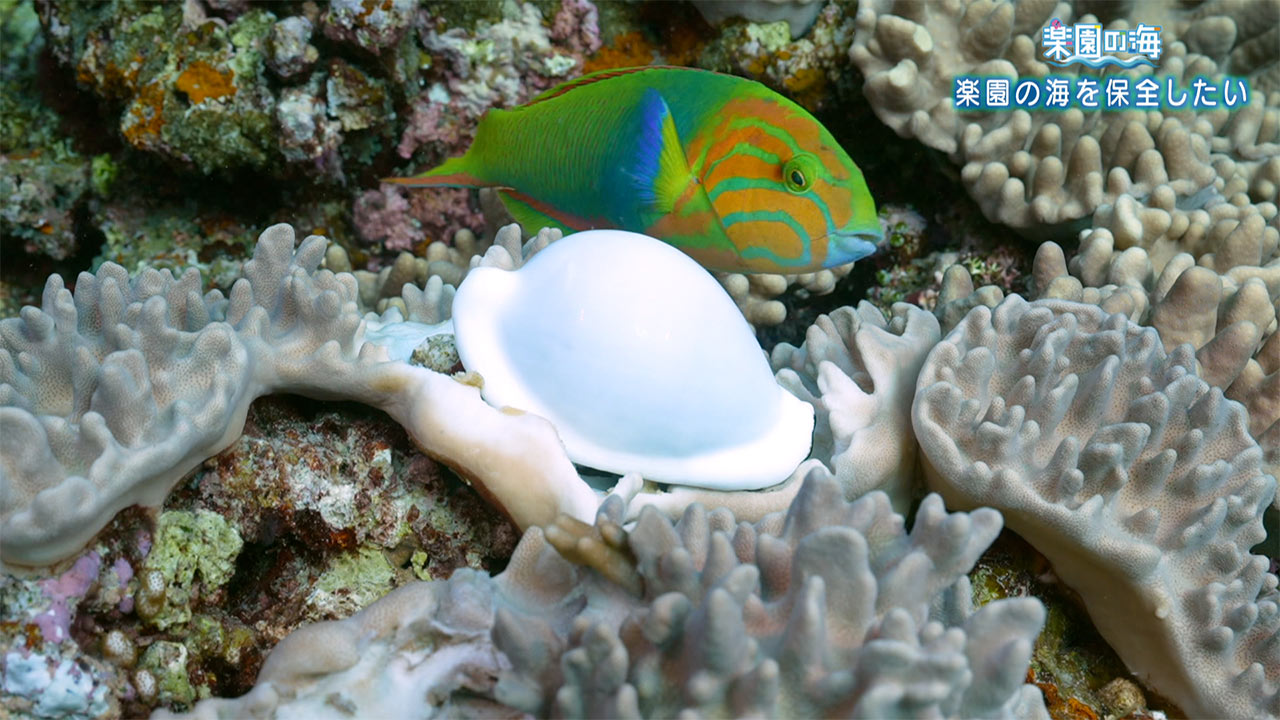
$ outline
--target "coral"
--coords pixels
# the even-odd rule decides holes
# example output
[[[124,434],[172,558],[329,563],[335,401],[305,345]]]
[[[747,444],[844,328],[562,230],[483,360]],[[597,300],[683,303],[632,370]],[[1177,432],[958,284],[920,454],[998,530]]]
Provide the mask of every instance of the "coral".
[[[203,283],[197,290],[202,293],[215,287],[229,288],[241,274],[243,262],[251,253],[256,235],[251,229],[222,215],[213,215],[193,222],[189,217],[190,208],[169,206],[156,207],[145,204],[113,203],[99,208],[92,217],[93,226],[102,233],[103,240],[93,264],[94,272],[107,262],[123,266],[132,275],[151,269],[180,274],[189,268],[199,269]]]
[[[200,17],[183,17],[181,5],[116,8],[108,5],[88,7],[51,3],[42,6],[43,19],[57,56],[76,71],[77,82],[103,97],[124,104],[118,127],[125,140],[137,149],[161,155],[178,164],[194,167],[207,174],[223,168],[248,167],[264,168],[275,155],[274,97],[263,76],[265,47],[276,17],[265,10],[245,13],[229,24]],[[58,28],[74,26],[76,33],[60,34]],[[177,30],[187,21],[193,24],[185,33]]]
[[[554,41],[561,43],[575,52],[589,55],[600,49],[601,43],[598,12],[591,0],[562,0],[561,5],[552,21],[550,36]]]
[[[358,197],[353,208],[354,223],[363,239],[371,244],[379,244],[387,250],[409,250],[423,240],[424,236],[416,220],[408,216],[409,203],[405,189],[384,184],[377,190],[369,190]]]
[[[1044,691],[1051,716],[1055,716],[1054,702],[1092,709],[1072,716],[1089,717],[1089,712],[1108,706],[1106,686],[1128,683],[1128,697],[1146,707],[1146,699],[1115,652],[1097,633],[1075,594],[1048,569],[1048,562],[1021,538],[1006,530],[983,555],[969,575],[976,605],[1007,597],[1036,597],[1046,606],[1046,622],[1032,652],[1031,669],[1037,683]]]
[[[457,26],[439,33],[432,23],[421,34],[422,45],[430,53],[441,58],[443,76],[439,88],[429,88],[427,92],[445,93],[449,104],[467,115],[473,124],[490,107],[513,107],[557,83],[571,78],[581,66],[581,59],[570,52],[562,52],[553,45],[551,35],[536,4],[503,4],[501,21],[478,21],[473,32]]]
[[[1047,717],[1038,689],[1022,684],[1032,640],[1044,617],[1035,600],[1003,600],[973,611],[963,574],[1000,529],[999,516],[989,511],[948,515],[936,497],[926,499],[911,534],[880,493],[847,503],[835,482],[817,476],[806,482],[791,510],[754,524],[737,523],[731,513],[692,506],[676,524],[649,509],[631,532],[617,525],[627,512],[619,497],[608,503],[594,528],[565,518],[545,531],[528,530],[506,571],[496,577],[460,570],[447,581],[409,584],[346,620],[309,626],[284,639],[268,659],[253,690],[238,700],[209,699],[195,705],[193,717],[316,711],[323,704],[366,716],[414,707],[425,715],[516,711],[577,716],[672,716],[682,712],[719,715],[932,714],[969,717]],[[588,564],[577,568],[558,556],[551,546],[585,549],[569,553]],[[620,571],[635,582],[621,587],[609,578]]]
[[[323,17],[323,27],[326,37],[341,42],[350,43],[376,54],[397,43],[407,31],[417,5],[413,0],[337,0],[328,5]]]
[[[915,393],[915,380],[926,355],[941,337],[936,320],[930,313],[906,304],[895,305],[888,321],[878,309],[865,301],[856,308],[844,307],[822,316],[807,331],[804,343],[798,348],[782,342],[773,349],[771,361],[781,385],[814,406],[817,415],[812,456],[822,461],[841,481],[850,499],[874,490],[886,491],[896,511],[905,512],[910,503],[916,475],[916,443],[911,428],[910,409]]]
[[[279,126],[279,146],[283,157],[290,162],[311,162],[325,174],[341,177],[343,164],[339,149],[343,137],[341,122],[330,117],[326,101],[321,96],[318,74],[307,86],[284,88],[275,107],[276,119]]]
[[[601,47],[584,65],[583,72],[594,72],[607,69],[655,64],[657,51],[640,31],[634,30],[618,35],[608,44]]]
[[[165,705],[183,704],[187,705],[195,701],[197,695],[189,677],[189,652],[186,646],[180,643],[165,641],[159,641],[150,645],[143,654],[139,664],[139,674],[146,673],[154,685],[151,695],[155,701]]]
[[[53,2],[42,5],[43,21],[55,55],[74,72],[77,83],[104,101],[107,109],[120,109],[118,127],[122,138],[134,149],[165,158],[180,170],[209,175],[247,169],[283,177],[300,171],[331,182],[343,180],[343,150],[347,162],[366,167],[378,148],[367,147],[391,129],[393,90],[378,72],[334,56],[323,63],[312,39],[318,23],[329,38],[360,45],[388,41],[376,25],[391,15],[401,18],[396,37],[405,33],[410,6],[398,0],[385,12],[378,3],[369,3],[369,13],[358,13],[361,2],[331,4],[322,21],[316,12],[279,18],[265,9],[237,11],[231,23],[204,15],[201,4],[142,6],[114,2],[91,6]]]
[[[818,18],[824,7],[829,7],[824,0],[755,0],[751,2],[726,3],[713,0],[697,0],[693,4],[708,22],[714,25],[722,23],[728,18],[737,17],[746,19],[752,23],[786,24],[787,39],[802,37],[810,29]]]
[[[93,195],[89,162],[65,146],[55,146],[45,153],[24,157],[6,154],[0,156],[0,195],[7,199],[0,209],[0,235],[21,240],[23,250],[31,254],[42,253],[56,259],[65,259],[77,250],[74,210]]]
[[[91,161],[75,149],[70,141],[58,133],[59,120],[56,113],[39,101],[41,84],[37,60],[45,45],[38,20],[30,3],[0,2],[0,79],[0,196],[6,199],[0,207],[0,236],[21,246],[29,254],[42,253],[56,260],[68,258],[78,250],[75,213],[106,191],[93,181]]]
[[[429,94],[419,96],[413,100],[408,122],[397,147],[398,156],[409,159],[422,144],[432,143],[438,147],[450,149],[439,154],[444,155],[460,155],[469,144],[473,127],[464,128],[460,125],[458,117],[448,111],[448,96],[440,86],[438,91],[444,97],[433,97]]]
[[[25,654],[10,650],[4,657],[4,672],[0,686],[14,701],[13,709],[26,710],[31,716],[66,718],[73,720],[100,717],[107,714],[111,706],[106,700],[107,686],[95,684],[89,674],[69,661],[47,658],[37,653]]]
[[[790,31],[785,21],[728,25],[702,51],[697,62],[704,67],[744,74],[786,94],[810,110],[817,109],[832,97],[831,87],[850,71],[847,48],[853,35],[854,21],[839,3],[810,2],[806,4],[816,22],[804,38]],[[699,3],[700,9],[709,6],[740,9],[741,3]]]
[[[385,595],[392,585],[395,572],[381,552],[365,547],[353,552],[342,555],[335,559],[331,567],[313,583],[305,602],[313,611],[323,616],[346,617]]]
[[[363,341],[364,324],[356,307],[357,282],[354,276],[316,270],[327,244],[320,238],[307,239],[294,253],[292,231],[287,225],[267,229],[228,298],[214,290],[201,298],[199,273],[191,269],[176,281],[170,273],[150,270],[131,280],[121,267],[105,263],[95,275],[81,274],[73,296],[56,275],[46,285],[43,309],[25,308],[20,318],[0,321],[0,400],[4,461],[0,468],[0,512],[5,561],[41,565],[65,556],[84,544],[117,510],[134,503],[156,505],[184,474],[231,443],[241,433],[248,404],[259,395],[281,390],[331,398],[354,398],[381,408],[402,423],[420,446],[459,469],[522,526],[564,511],[589,518],[598,502],[564,455],[552,427],[539,417],[506,415],[482,403],[475,387],[403,362],[387,362],[386,348]],[[401,296],[417,307],[431,294],[407,287]],[[477,457],[475,443],[493,450]]]
[[[143,690],[154,685],[190,686],[198,696],[241,694],[251,686],[264,654],[279,639],[303,623],[345,617],[396,585],[418,578],[447,577],[456,567],[488,568],[504,565],[519,534],[459,480],[414,450],[402,430],[377,412],[356,406],[330,406],[318,411],[300,398],[275,397],[257,401],[249,411],[245,435],[167,498],[161,518],[186,517],[235,531],[246,543],[235,561],[235,577],[211,592],[198,571],[192,575],[199,592],[175,592],[174,586],[161,581],[154,596],[146,586],[154,568],[164,565],[196,567],[218,564],[217,547],[200,541],[183,547],[162,539],[180,540],[136,511],[122,512],[87,553],[52,578],[21,580],[7,574],[0,576],[0,646],[73,668],[85,690],[127,717],[146,716],[160,698]],[[167,658],[182,654],[187,680],[137,665],[148,645],[164,641]],[[347,589],[345,578],[375,578],[366,573],[347,575],[345,559],[359,555],[371,567],[394,568],[393,578],[379,586]],[[189,620],[160,629],[143,618],[150,603]],[[412,573],[402,567],[411,547],[417,555]],[[13,694],[5,698],[5,709],[21,711]],[[135,558],[137,578],[127,557]],[[165,698],[187,697],[184,690]],[[5,663],[0,649],[0,678]]]
[[[778,298],[794,286],[799,286],[800,291],[814,295],[825,295],[833,292],[838,282],[852,271],[856,263],[849,264],[802,274],[786,274],[758,273],[750,274],[716,272],[716,276],[749,322],[756,327],[767,327],[781,324],[786,318],[786,307]]]
[[[103,567],[103,557],[94,550],[84,554],[55,577],[22,579],[5,574],[0,576],[0,687],[3,691],[5,710],[19,715],[77,719],[103,716],[118,711],[117,697],[122,694],[122,678],[98,659],[81,656],[72,629],[77,607],[112,571]]]
[[[313,30],[313,23],[306,16],[291,16],[278,21],[272,27],[268,47],[269,51],[266,57],[266,63],[270,69],[283,79],[287,79],[305,72],[315,63],[319,56],[318,50],[310,42]]]
[[[1249,411],[1249,430],[1267,452],[1273,473],[1280,465],[1280,356],[1280,337],[1276,305],[1280,300],[1280,254],[1263,268],[1256,265],[1236,266],[1220,274],[1199,263],[1187,252],[1171,257],[1158,272],[1146,251],[1134,247],[1119,254],[1109,232],[1100,229],[1088,234],[1068,266],[1061,249],[1051,242],[1040,246],[1035,262],[1036,288],[1042,296],[1095,304],[1110,312],[1121,312],[1134,322],[1155,327],[1167,352],[1186,342],[1194,349],[1201,376],[1211,385],[1222,389],[1227,397],[1244,404]]]
[[[1166,355],[1156,332],[1090,305],[1053,300],[1029,303],[1013,295],[993,310],[978,306],[932,351],[921,372],[913,415],[929,485],[959,508],[990,503],[1002,511],[1012,528],[1046,555],[1063,581],[1079,593],[1094,622],[1132,671],[1193,716],[1252,716],[1280,714],[1280,594],[1266,558],[1248,553],[1264,537],[1261,515],[1276,493],[1276,479],[1262,470],[1263,453],[1248,433],[1247,411],[1196,376],[1194,357],[1185,344]]]
[[[364,130],[378,125],[387,117],[391,116],[391,101],[384,83],[358,68],[340,59],[330,61],[325,87],[328,115],[336,119],[343,131]]]
[[[1280,299],[1280,258],[1263,265],[1237,265],[1220,274],[1185,252],[1167,258],[1158,271],[1149,252],[1134,246],[1120,252],[1109,230],[1100,229],[1086,232],[1077,253],[1067,262],[1063,248],[1050,241],[1039,246],[1033,264],[1031,293],[1035,296],[1095,304],[1108,312],[1124,314],[1130,321],[1156,328],[1166,351],[1189,342],[1203,379],[1249,409],[1249,429],[1264,451],[1265,461],[1273,475],[1280,466],[1280,350],[1280,322],[1275,305]],[[1005,296],[1000,288],[987,285],[976,290],[968,268],[954,266],[947,271],[937,311],[946,331],[955,326],[976,304],[994,308]]]
[[[90,551],[77,560],[71,568],[58,577],[41,581],[40,586],[43,593],[50,601],[49,609],[31,618],[40,630],[42,636],[47,642],[60,643],[70,638],[71,607],[88,592],[92,584],[97,580],[101,564],[101,558],[97,553]]]
[[[1047,0],[1017,5],[991,1],[942,5],[911,5],[882,0],[860,6],[851,56],[867,78],[864,90],[878,116],[896,132],[948,153],[961,168],[961,181],[989,218],[1044,238],[1076,231],[1075,221],[1092,217],[1095,226],[1126,230],[1126,243],[1152,244],[1164,235],[1188,248],[1207,232],[1227,232],[1238,224],[1274,223],[1277,213],[1273,195],[1261,193],[1270,181],[1252,181],[1268,171],[1280,128],[1280,106],[1262,88],[1254,92],[1248,106],[1230,113],[1224,109],[1195,116],[1156,112],[1083,113],[1079,108],[1057,113],[1016,111],[963,116],[951,106],[952,79],[958,75],[1046,76],[1049,68],[1037,58],[1033,36],[1053,15],[1066,24],[1091,21],[1093,15],[1072,16],[1069,8]],[[1172,75],[1185,87],[1195,75],[1222,76],[1214,59],[1191,51],[1168,32],[1158,68],[1126,72]],[[1263,244],[1275,244],[1275,226],[1264,231]],[[1152,209],[1135,229],[1137,206]],[[1107,27],[1127,27],[1126,21],[1115,21]],[[1185,31],[1203,38],[1213,32]],[[1057,71],[1069,75],[1079,68]]]

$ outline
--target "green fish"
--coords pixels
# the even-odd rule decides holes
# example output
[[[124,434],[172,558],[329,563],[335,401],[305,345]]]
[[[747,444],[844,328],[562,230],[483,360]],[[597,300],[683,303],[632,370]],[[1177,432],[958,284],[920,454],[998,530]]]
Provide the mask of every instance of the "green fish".
[[[859,168],[822,125],[803,108],[761,84],[738,77],[690,68],[650,66],[599,71],[557,86],[522,106],[507,110],[490,110],[481,120],[468,152],[416,177],[387,179],[408,186],[495,188],[512,216],[527,229],[554,227],[567,232],[597,228],[616,228],[649,234],[682,250],[709,269],[740,272],[802,273],[853,262],[872,253],[882,235],[874,203]]]

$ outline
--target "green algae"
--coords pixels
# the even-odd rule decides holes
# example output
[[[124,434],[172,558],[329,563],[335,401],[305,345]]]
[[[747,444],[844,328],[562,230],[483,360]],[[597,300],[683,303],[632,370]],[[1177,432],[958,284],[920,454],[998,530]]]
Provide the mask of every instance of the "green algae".
[[[183,644],[164,640],[153,642],[144,652],[139,664],[140,669],[150,672],[156,681],[157,699],[161,705],[173,706],[177,705],[188,706],[196,701],[198,695],[196,689],[191,683],[188,672],[188,650]]]
[[[191,619],[185,644],[194,658],[208,658],[221,656],[226,640],[223,624],[211,616],[202,614],[196,614]]]
[[[243,545],[240,535],[220,514],[204,510],[189,511],[168,511],[160,515],[154,537],[154,543],[141,568],[141,573],[158,573],[163,581],[163,596],[158,603],[138,603],[139,610],[152,625],[161,630],[188,623],[192,618],[192,601],[202,596],[212,595],[230,580],[235,570],[235,561]]]
[[[119,169],[109,154],[104,154],[95,155],[91,161],[90,179],[95,192],[104,197],[109,194],[118,174]]]
[[[1006,530],[979,561],[970,574],[974,603],[977,607],[1002,598],[1032,596],[1041,600],[1046,610],[1046,621],[1033,650],[1031,666],[1038,681],[1052,683],[1063,698],[1073,698],[1097,712],[1105,704],[1100,690],[1114,679],[1131,677],[1123,663],[1094,628],[1087,614],[1069,589],[1059,583],[1046,581],[1047,562],[1021,539]]]
[[[315,610],[337,617],[347,616],[363,608],[384,595],[392,588],[395,577],[395,571],[381,550],[373,547],[363,546],[358,549],[335,557],[327,570],[315,582],[307,603]]]
[[[426,552],[419,549],[414,552],[410,558],[410,566],[414,575],[418,580],[425,581],[429,581],[433,579],[427,567],[429,558]]]

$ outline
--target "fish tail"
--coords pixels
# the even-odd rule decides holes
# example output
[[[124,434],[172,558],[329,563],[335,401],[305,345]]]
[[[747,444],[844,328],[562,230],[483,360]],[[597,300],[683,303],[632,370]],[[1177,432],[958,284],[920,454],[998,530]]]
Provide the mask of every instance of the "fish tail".
[[[383,182],[393,183],[413,187],[453,187],[476,188],[488,187],[493,184],[478,175],[468,153],[460,157],[449,159],[437,167],[415,176],[383,178]]]

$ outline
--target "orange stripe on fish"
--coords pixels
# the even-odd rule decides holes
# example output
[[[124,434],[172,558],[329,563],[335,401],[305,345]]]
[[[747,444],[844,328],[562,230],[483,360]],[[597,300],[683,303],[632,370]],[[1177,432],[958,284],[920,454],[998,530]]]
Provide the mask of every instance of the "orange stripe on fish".
[[[706,187],[714,189],[721,181],[737,177],[763,178],[777,181],[781,180],[780,166],[776,163],[771,163],[761,158],[752,155],[738,154],[724,159],[705,177],[704,182]]]
[[[798,236],[786,222],[771,220],[745,220],[734,223],[726,228],[727,233],[733,242],[741,251],[753,246],[762,238],[769,238],[771,248],[776,255],[792,258],[800,257],[804,252],[804,239]]]
[[[778,190],[762,188],[749,188],[745,189],[725,191],[716,197],[716,209],[726,216],[738,212],[748,212],[755,207],[785,207],[788,214],[808,227],[826,227],[826,218],[822,211],[812,200],[794,195],[785,190]]]

